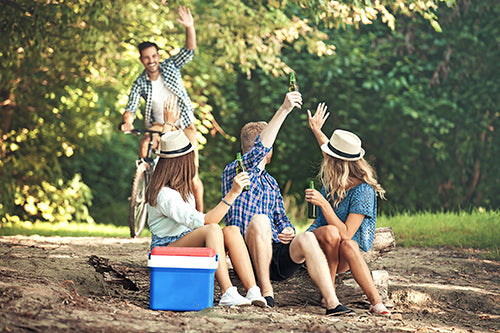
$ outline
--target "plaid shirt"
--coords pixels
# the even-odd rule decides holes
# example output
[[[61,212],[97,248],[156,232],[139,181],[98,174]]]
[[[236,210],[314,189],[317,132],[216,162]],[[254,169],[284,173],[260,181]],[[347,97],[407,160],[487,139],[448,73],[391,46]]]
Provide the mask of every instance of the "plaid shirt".
[[[183,66],[193,58],[194,50],[189,49],[184,46],[179,53],[169,58],[164,60],[159,64],[162,77],[166,85],[178,98],[178,104],[180,108],[180,128],[186,128],[194,121],[193,108],[191,101],[184,86],[180,70]],[[137,78],[134,82],[130,92],[129,99],[126,109],[135,115],[139,105],[141,97],[145,99],[146,105],[144,115],[145,124],[146,128],[151,127],[153,122],[152,115],[152,86],[145,69]]]
[[[265,170],[260,171],[257,167],[271,149],[263,146],[259,135],[250,151],[243,155],[242,159],[246,169],[250,176],[251,184],[249,191],[243,192],[239,195],[226,215],[225,220],[227,226],[234,225],[239,227],[242,235],[244,235],[252,217],[256,214],[264,214],[268,216],[271,222],[272,236],[274,242],[279,242],[277,235],[286,227],[293,227],[285,212],[282,196],[276,180]],[[223,197],[228,193],[232,186],[233,179],[236,175],[236,160],[226,166],[223,172],[222,179],[222,191]]]

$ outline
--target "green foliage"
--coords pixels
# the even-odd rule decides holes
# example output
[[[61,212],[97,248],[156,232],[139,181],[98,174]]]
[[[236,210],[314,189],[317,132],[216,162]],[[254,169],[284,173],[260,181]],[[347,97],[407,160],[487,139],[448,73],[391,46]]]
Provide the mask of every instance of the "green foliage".
[[[112,33],[106,28],[110,22],[104,13],[109,4],[78,1],[67,3],[28,1],[5,2],[1,8],[0,26],[3,33],[12,30],[12,34],[3,34],[1,65],[2,70],[0,74],[0,96],[2,103],[0,142],[2,158],[0,172],[2,183],[0,190],[1,214],[22,210],[21,216],[31,215],[32,220],[58,221],[72,219],[83,221],[92,221],[87,212],[92,198],[84,181],[78,175],[80,171],[67,168],[68,160],[77,156],[88,147],[101,144],[103,140],[100,136],[109,119],[99,106],[98,86],[102,79],[97,71],[111,58],[103,53],[106,41]],[[48,206],[59,206],[51,210],[40,207]],[[56,194],[51,190],[55,187],[62,193]],[[78,194],[66,193],[75,190]]]
[[[391,200],[380,204],[383,211],[391,212],[401,209],[435,209],[474,206],[496,207],[500,205],[499,177],[494,170],[498,154],[498,93],[498,7],[488,1],[468,2],[460,0],[455,9],[448,9],[441,1],[385,0],[375,5],[368,1],[344,1],[335,3],[311,0],[267,1],[169,1],[167,5],[144,0],[103,2],[83,0],[67,2],[23,0],[3,2],[0,11],[1,46],[0,59],[0,212],[1,220],[62,221],[72,220],[99,221],[126,224],[129,194],[139,138],[123,135],[116,130],[132,82],[143,69],[137,58],[136,44],[144,40],[153,40],[162,48],[161,56],[173,55],[183,46],[185,30],[176,22],[178,4],[189,5],[194,15],[199,45],[194,60],[183,69],[184,81],[195,105],[201,150],[200,159],[208,209],[220,199],[220,176],[224,167],[239,149],[239,130],[246,121],[268,120],[282,101],[287,85],[285,74],[296,70],[306,105],[289,116],[274,148],[276,154],[270,169],[286,192],[300,202],[308,178],[316,174],[321,156],[307,127],[306,108],[313,109],[318,101],[326,101],[333,113],[324,130],[329,135],[337,125],[353,130],[361,136]],[[135,126],[142,127],[140,113]]]
[[[499,55],[498,6],[493,6],[487,1],[479,1],[468,7],[461,1],[454,10],[443,6],[438,12],[444,29],[442,33],[435,32],[422,18],[408,18],[397,16],[399,29],[392,31],[379,22],[356,29],[351,28],[330,30],[325,28],[336,48],[335,55],[319,57],[308,53],[304,46],[297,53],[296,44],[283,50],[283,59],[297,74],[297,78],[305,103],[303,110],[295,110],[286,121],[278,137],[270,170],[282,186],[291,180],[290,193],[303,195],[307,179],[318,172],[321,155],[314,138],[307,126],[306,108],[314,110],[318,102],[325,101],[332,115],[323,129],[328,136],[338,127],[356,132],[362,139],[367,153],[366,157],[375,167],[382,185],[386,188],[388,201],[379,201],[379,211],[391,214],[401,210],[456,210],[482,206],[495,209],[500,206],[500,179],[496,170],[500,145],[499,136],[494,134],[499,125],[499,96],[495,87],[499,87],[499,68],[496,64]],[[285,78],[274,78],[261,71],[254,71],[251,82],[240,77],[237,98],[241,103],[237,125],[222,126],[239,129],[246,120],[268,120],[281,101],[287,86]],[[216,114],[216,119],[227,120]]]
[[[87,185],[81,182],[81,176],[77,174],[67,183],[63,183],[62,178],[57,182],[57,186],[52,185],[46,181],[42,181],[41,185],[36,185],[31,187],[25,186],[16,189],[14,201],[17,207],[23,207],[23,210],[16,214],[7,214],[2,218],[2,222],[17,222],[32,219],[36,221],[48,221],[56,223],[68,222],[74,219],[78,221],[84,221],[88,223],[93,223],[94,221],[87,208],[87,204],[91,202],[92,196],[91,192]]]
[[[137,142],[131,139],[118,139],[114,134],[120,115],[116,107],[124,104],[123,100],[131,80],[124,82],[124,76],[133,70],[137,58],[123,57],[129,51],[124,41],[135,35],[131,31],[150,34],[150,29],[137,30],[137,21],[128,22],[127,17],[138,15],[153,8],[126,1],[100,2],[82,0],[67,3],[30,1],[6,2],[1,8],[0,26],[3,32],[13,30],[14,34],[5,34],[0,62],[2,70],[0,74],[0,98],[2,102],[0,140],[0,177],[2,181],[0,187],[0,215],[15,213],[23,219],[55,221],[71,218],[81,221],[90,221],[89,217],[79,211],[86,211],[91,205],[91,195],[80,193],[78,201],[71,199],[68,208],[55,210],[52,216],[31,207],[45,205],[47,200],[59,204],[48,194],[40,195],[39,191],[46,191],[41,182],[60,189],[60,182],[67,183],[74,179],[78,179],[80,191],[90,186],[95,201],[92,214],[96,218],[122,221],[127,214],[127,189],[134,166],[130,157],[136,155]],[[124,202],[118,212],[109,212],[110,208],[116,207],[116,202]],[[152,20],[159,17],[149,15]],[[82,177],[75,178],[80,173]]]

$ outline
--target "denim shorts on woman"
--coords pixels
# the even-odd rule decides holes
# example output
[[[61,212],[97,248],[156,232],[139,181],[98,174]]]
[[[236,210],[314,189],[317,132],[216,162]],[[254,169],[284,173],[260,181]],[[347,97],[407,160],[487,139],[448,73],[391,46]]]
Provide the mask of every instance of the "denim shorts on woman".
[[[178,235],[174,236],[159,237],[153,234],[152,236],[151,243],[151,251],[154,247],[159,246],[167,246],[172,243],[176,241],[192,231],[192,229],[187,231],[186,231]]]

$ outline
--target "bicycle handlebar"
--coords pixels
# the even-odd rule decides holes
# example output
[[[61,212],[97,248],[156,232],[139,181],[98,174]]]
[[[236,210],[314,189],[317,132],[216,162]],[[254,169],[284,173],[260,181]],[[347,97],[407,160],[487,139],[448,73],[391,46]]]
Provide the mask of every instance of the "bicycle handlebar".
[[[128,132],[123,132],[126,134],[130,133],[135,134],[142,134],[146,133],[155,134],[159,134],[160,136],[164,133],[160,131],[156,131],[152,130],[135,128]]]
[[[160,131],[156,131],[145,129],[135,128],[130,131],[124,132],[124,134],[141,134],[146,133],[155,134],[159,134],[160,136],[165,133]],[[121,127],[122,123],[120,123],[118,127],[118,128],[121,132]]]

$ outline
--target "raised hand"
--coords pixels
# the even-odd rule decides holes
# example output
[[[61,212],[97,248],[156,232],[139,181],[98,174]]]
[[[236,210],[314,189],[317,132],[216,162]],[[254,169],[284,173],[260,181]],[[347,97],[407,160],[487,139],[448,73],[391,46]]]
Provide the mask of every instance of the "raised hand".
[[[164,102],[163,109],[163,115],[164,123],[173,124],[175,124],[179,118],[180,108],[177,108],[177,96],[170,94]]]
[[[282,107],[288,112],[292,111],[294,107],[301,108],[302,104],[302,97],[300,92],[294,91],[296,92],[290,92],[286,94],[284,102],[283,101]]]
[[[178,11],[179,18],[177,18],[177,21],[182,25],[187,28],[195,26],[194,25],[194,20],[191,14],[190,9],[185,7],[186,6],[179,6]]]
[[[322,127],[330,114],[331,113],[327,113],[327,105],[324,103],[319,103],[317,107],[317,109],[313,117],[311,114],[311,111],[307,109],[309,126],[313,132],[317,131],[321,131]]]

